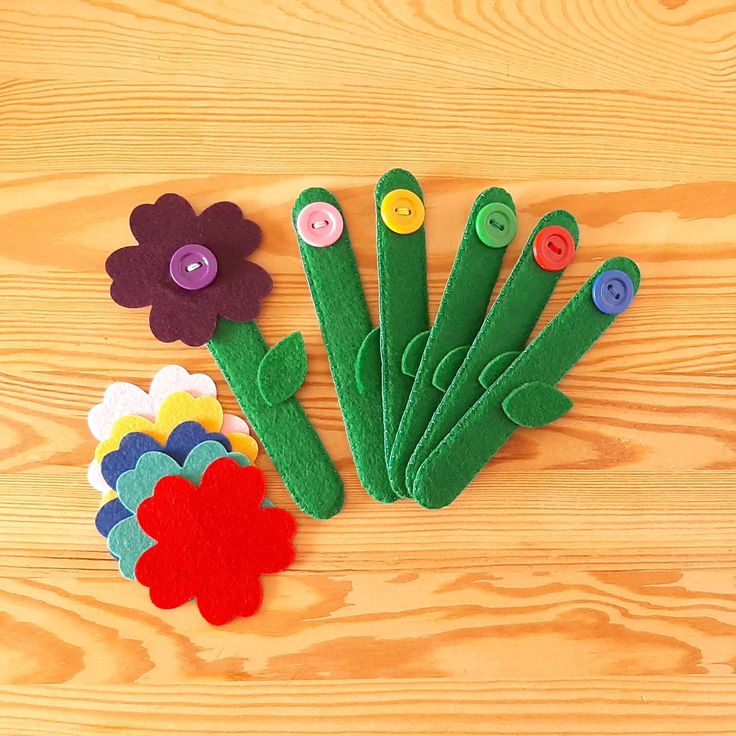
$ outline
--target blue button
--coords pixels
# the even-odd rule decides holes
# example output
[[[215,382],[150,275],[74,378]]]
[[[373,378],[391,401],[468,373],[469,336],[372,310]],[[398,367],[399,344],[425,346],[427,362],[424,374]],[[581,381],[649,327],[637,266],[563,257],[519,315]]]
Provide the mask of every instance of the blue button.
[[[634,297],[635,291],[633,283],[629,275],[622,270],[612,269],[601,273],[594,281],[592,287],[592,296],[594,303],[598,310],[605,314],[614,315],[621,313],[630,305]]]

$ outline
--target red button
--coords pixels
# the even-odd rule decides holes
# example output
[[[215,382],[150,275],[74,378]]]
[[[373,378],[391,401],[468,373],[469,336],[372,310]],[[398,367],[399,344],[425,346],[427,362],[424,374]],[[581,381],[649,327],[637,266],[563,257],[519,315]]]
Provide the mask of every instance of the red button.
[[[575,244],[571,233],[563,227],[554,225],[542,228],[537,234],[533,243],[533,252],[535,260],[542,269],[549,271],[560,271],[567,267],[573,260],[575,253]]]

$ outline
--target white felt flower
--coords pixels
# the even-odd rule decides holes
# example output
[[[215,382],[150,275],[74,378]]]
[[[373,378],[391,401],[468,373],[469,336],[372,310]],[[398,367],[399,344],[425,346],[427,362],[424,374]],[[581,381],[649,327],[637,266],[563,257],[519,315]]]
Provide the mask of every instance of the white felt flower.
[[[110,492],[111,489],[102,476],[100,463],[94,458],[88,467],[87,478],[90,485],[96,490],[103,494]]]
[[[93,407],[88,414],[88,425],[94,437],[101,441],[108,437],[116,421],[122,417],[132,415],[154,419],[159,407],[166,397],[182,390],[196,397],[203,396],[216,397],[217,391],[213,380],[205,374],[191,374],[180,365],[169,365],[160,369],[153,378],[148,392],[133,384],[125,382],[112,383],[104,392],[103,402]],[[238,429],[229,431],[248,432],[241,427],[246,423],[234,417]]]

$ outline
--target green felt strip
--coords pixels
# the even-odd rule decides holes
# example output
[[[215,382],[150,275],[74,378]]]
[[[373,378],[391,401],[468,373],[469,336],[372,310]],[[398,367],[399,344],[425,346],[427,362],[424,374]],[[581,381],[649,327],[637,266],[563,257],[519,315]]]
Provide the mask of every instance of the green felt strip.
[[[506,248],[489,247],[480,240],[476,227],[476,219],[480,210],[490,203],[501,203],[515,212],[513,200],[508,192],[499,188],[491,188],[482,192],[473,203],[459,248],[443,294],[434,324],[431,329],[411,393],[397,433],[389,464],[389,474],[394,490],[403,495],[411,495],[406,480],[407,464],[442,398],[441,385],[447,388],[462,360],[462,355],[455,353],[454,359],[447,356],[453,351],[471,344],[484,318]],[[436,372],[443,358],[448,361],[437,377]]]
[[[387,193],[396,189],[404,189],[414,192],[421,200],[422,192],[413,174],[401,169],[394,169],[383,175],[376,185],[375,196],[377,232],[376,238],[379,285],[380,336],[384,425],[384,447],[386,462],[388,462],[395,438],[414,380],[402,371],[402,357],[410,341],[429,327],[425,241],[424,225],[411,234],[397,234],[387,227],[380,215],[381,202]],[[392,486],[397,494],[404,486],[403,482],[399,487]]]
[[[487,369],[491,362],[503,353],[522,350],[564,271],[546,271],[538,265],[533,254],[534,237],[542,229],[551,225],[559,225],[569,230],[577,247],[579,232],[576,220],[570,213],[561,210],[549,213],[542,218],[533,230],[518,260],[479,329],[465,359],[440,402],[423,435],[416,445],[406,470],[406,481],[411,488],[420,466],[439,443],[483,394],[484,388],[480,379],[485,369],[484,382],[488,382],[493,372],[500,375],[508,364],[498,363]]]
[[[389,483],[383,447],[383,423],[380,375],[380,359],[377,349],[379,336],[373,328],[348,230],[346,226],[336,243],[326,247],[313,247],[297,236],[301,258],[319,322],[348,438],[360,480],[369,494],[379,501],[388,503],[397,499]],[[297,199],[293,211],[294,223],[301,209],[313,202],[326,202],[340,210],[339,203],[331,193],[321,188],[311,188],[302,192]]]
[[[252,424],[258,437],[299,508],[314,518],[326,519],[339,512],[344,501],[342,480],[315,430],[297,399],[292,397],[272,406],[264,399],[258,384],[258,370],[269,349],[258,327],[254,322],[238,323],[220,318],[215,333],[209,342],[208,346],[244,413]]]
[[[628,258],[618,257],[607,260],[527,347],[520,356],[482,396],[422,464],[416,476],[413,490],[415,498],[425,507],[438,508],[451,503],[510,437],[518,426],[504,411],[504,402],[511,402],[516,390],[538,381],[548,387],[558,383],[614,321],[616,316],[602,313],[594,305],[591,286],[598,275],[609,269],[618,269],[629,274],[636,291],[640,282],[639,268]],[[557,397],[552,415],[564,407],[565,402]],[[544,417],[541,409],[535,412],[537,422]],[[525,412],[530,419],[529,402],[525,400]]]

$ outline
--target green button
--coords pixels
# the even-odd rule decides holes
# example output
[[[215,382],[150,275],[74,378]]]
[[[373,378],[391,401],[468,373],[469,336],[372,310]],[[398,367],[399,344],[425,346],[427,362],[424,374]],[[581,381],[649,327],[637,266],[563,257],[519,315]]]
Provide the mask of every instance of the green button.
[[[513,240],[517,230],[517,221],[514,211],[505,204],[498,202],[492,202],[483,206],[476,215],[475,226],[478,237],[485,245],[494,248],[504,248]]]

